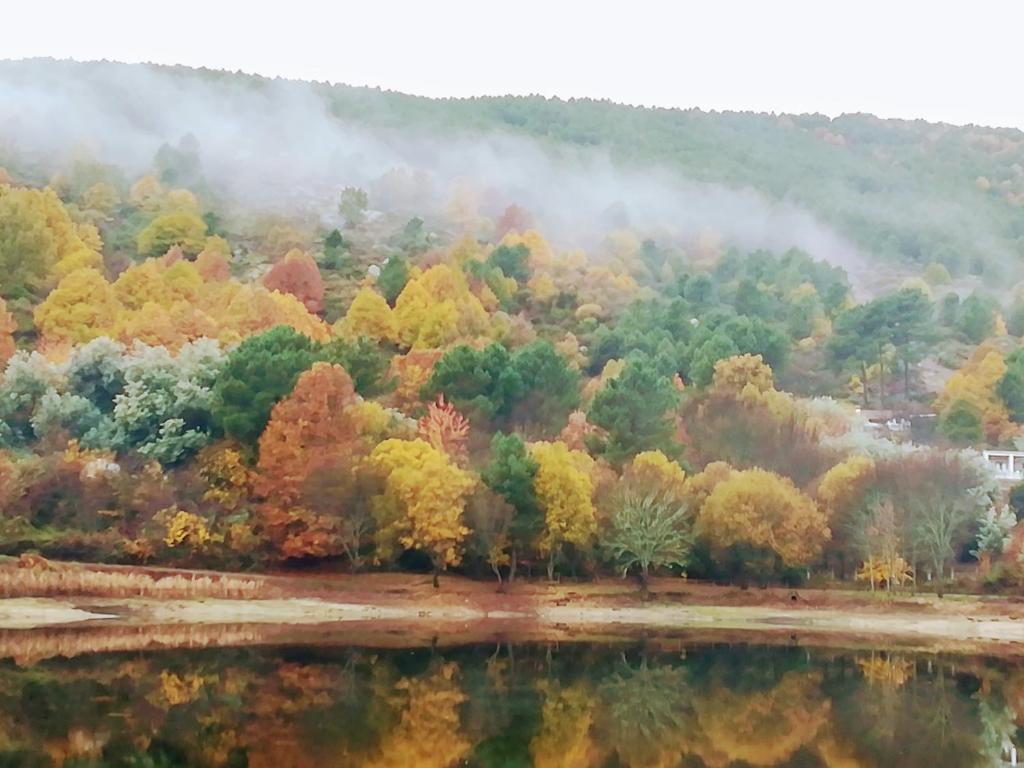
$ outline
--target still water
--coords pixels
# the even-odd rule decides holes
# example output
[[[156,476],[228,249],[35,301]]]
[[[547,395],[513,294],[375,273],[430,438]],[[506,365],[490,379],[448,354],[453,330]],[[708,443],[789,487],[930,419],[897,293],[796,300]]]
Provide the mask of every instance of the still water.
[[[665,638],[616,644],[496,645],[408,650],[303,646],[85,653],[68,658],[24,656],[0,660],[0,767],[91,766],[245,766],[275,768],[348,766],[441,767],[681,766],[688,768],[771,766],[847,768],[891,766],[933,768],[1008,765],[1024,731],[1024,660],[740,644],[689,644]]]

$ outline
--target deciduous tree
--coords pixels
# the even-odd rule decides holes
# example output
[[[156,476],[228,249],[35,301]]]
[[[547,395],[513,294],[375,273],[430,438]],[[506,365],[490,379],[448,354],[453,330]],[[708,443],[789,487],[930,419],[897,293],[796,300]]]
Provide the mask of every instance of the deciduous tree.
[[[534,482],[534,490],[544,515],[544,528],[539,541],[539,549],[548,559],[548,577],[553,580],[555,563],[566,543],[584,549],[590,546],[596,534],[596,518],[592,500],[593,486],[589,473],[594,460],[582,452],[570,451],[562,442],[536,443],[531,446],[531,454],[538,464]]]
[[[475,480],[472,475],[456,466],[445,454],[420,439],[410,440],[388,439],[378,445],[369,456],[369,466],[379,473],[384,483],[384,493],[374,501],[383,546],[395,541],[405,548],[421,550],[430,557],[434,567],[434,583],[437,587],[439,571],[461,562],[463,541],[469,532],[463,521],[464,500],[474,488]]]

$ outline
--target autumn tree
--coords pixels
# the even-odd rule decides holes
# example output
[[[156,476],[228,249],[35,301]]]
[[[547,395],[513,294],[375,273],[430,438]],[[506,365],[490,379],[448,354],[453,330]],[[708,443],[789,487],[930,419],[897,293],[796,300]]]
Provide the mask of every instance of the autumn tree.
[[[311,313],[317,314],[323,310],[324,284],[319,268],[313,258],[307,253],[298,249],[292,249],[279,261],[271,269],[263,278],[263,284],[270,290],[275,290],[295,296],[306,308]]]
[[[410,440],[388,439],[379,444],[369,456],[368,464],[383,480],[384,492],[373,501],[381,542],[385,550],[397,542],[404,548],[423,551],[431,560],[434,569],[433,582],[437,588],[439,574],[443,569],[461,562],[463,541],[469,532],[463,521],[464,501],[476,484],[473,476],[458,467],[443,453],[421,439]]]
[[[335,324],[336,332],[352,339],[363,336],[379,342],[396,342],[398,333],[397,324],[392,309],[381,295],[368,286],[363,286],[358,291],[350,304],[345,316]]]
[[[137,236],[137,247],[139,255],[148,256],[161,256],[173,246],[179,246],[188,254],[198,254],[206,243],[207,225],[197,213],[184,209],[161,214],[154,218]]]
[[[478,297],[471,293],[465,276],[458,267],[447,264],[437,264],[410,278],[395,301],[394,315],[398,330],[398,339],[405,346],[411,348],[437,348],[461,340],[475,339],[487,335],[489,330],[489,317]]]
[[[678,506],[686,500],[686,473],[678,462],[670,458],[659,450],[640,452],[623,471],[622,481],[623,485],[640,493],[653,493]]]
[[[58,285],[36,309],[34,315],[35,323],[44,339],[52,343],[81,343],[110,332],[120,314],[121,306],[112,287],[99,271],[90,268],[77,270],[63,278]]]
[[[825,515],[812,500],[796,488],[790,480],[760,469],[733,472],[727,479],[716,485],[701,509],[696,532],[707,541],[720,564],[725,565],[731,560],[739,565],[744,573],[767,553],[770,568],[775,560],[789,568],[808,565],[818,555],[830,536]]]
[[[2,369],[10,358],[14,353],[16,348],[13,334],[16,332],[17,328],[14,318],[7,310],[6,302],[0,297],[0,369]]]
[[[463,465],[468,462],[468,443],[470,426],[468,420],[440,395],[436,401],[428,405],[427,412],[418,422],[418,436],[435,448],[445,453],[458,464]]]
[[[99,267],[102,262],[99,252],[102,246],[96,227],[74,223],[53,189],[41,190],[0,185],[0,273],[5,277],[0,283],[0,295],[9,300],[27,295],[42,295],[54,277],[62,277],[78,269]]]
[[[593,486],[589,473],[594,460],[582,452],[570,451],[562,442],[538,443],[531,446],[531,454],[538,466],[534,481],[534,489],[540,506],[544,513],[544,529],[538,542],[541,553],[548,557],[548,579],[553,581],[555,564],[567,544],[583,549],[589,547],[596,534],[596,518],[592,500]]]
[[[272,407],[270,419],[259,440],[258,480],[257,489],[266,499],[264,516],[271,540],[285,557],[323,557],[336,552],[338,522],[349,510],[336,509],[334,515],[318,515],[310,509],[308,482],[320,472],[351,475],[360,459],[360,447],[356,425],[350,411],[355,402],[355,391],[350,377],[341,366],[318,362],[299,376],[291,393]]]
[[[1003,357],[996,348],[983,344],[975,349],[968,361],[948,379],[935,404],[939,417],[940,428],[955,442],[973,442],[982,438],[997,445],[1015,432],[1014,427],[1010,422],[1007,406],[998,391],[1007,375],[1008,367]],[[1010,395],[1012,387],[1008,382],[1003,389]]]

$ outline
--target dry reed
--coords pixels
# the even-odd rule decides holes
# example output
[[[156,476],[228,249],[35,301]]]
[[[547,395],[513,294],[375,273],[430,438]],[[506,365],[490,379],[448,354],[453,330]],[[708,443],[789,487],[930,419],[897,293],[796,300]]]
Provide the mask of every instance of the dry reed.
[[[86,596],[110,598],[200,599],[205,598],[236,599],[249,599],[272,596],[272,591],[262,579],[233,575],[205,574],[161,573],[106,569],[75,564],[54,563],[37,558],[27,561],[0,567],[0,597],[45,597]]]

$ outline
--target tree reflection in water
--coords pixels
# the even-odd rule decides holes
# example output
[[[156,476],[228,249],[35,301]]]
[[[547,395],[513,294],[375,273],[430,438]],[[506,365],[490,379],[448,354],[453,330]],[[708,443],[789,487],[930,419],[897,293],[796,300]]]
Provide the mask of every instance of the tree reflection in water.
[[[422,766],[654,768],[728,768],[763,766],[848,768],[993,766],[1007,761],[1024,721],[1024,660],[721,644],[686,646],[654,640],[634,645],[530,645],[403,650],[296,647],[105,653],[24,662],[0,661],[0,768],[198,767],[265,768]]]

